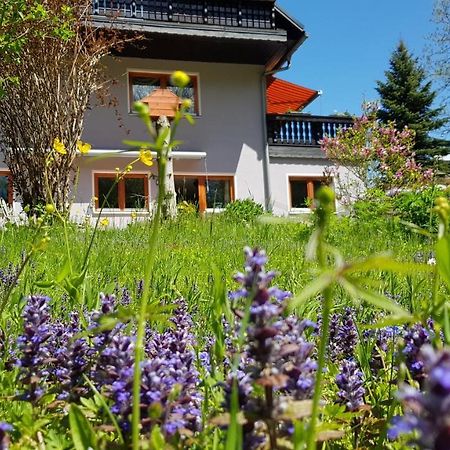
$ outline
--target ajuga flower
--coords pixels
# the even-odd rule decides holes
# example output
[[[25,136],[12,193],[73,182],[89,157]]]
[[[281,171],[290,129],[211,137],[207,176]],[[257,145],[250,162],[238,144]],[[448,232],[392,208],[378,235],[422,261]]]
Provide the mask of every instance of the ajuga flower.
[[[448,450],[450,438],[450,349],[436,351],[429,345],[424,345],[421,350],[419,356],[425,377],[423,393],[409,385],[405,384],[399,390],[398,397],[404,407],[405,415],[395,417],[389,432],[389,437],[394,440],[403,434],[417,433],[411,439],[412,443],[416,445],[421,449],[440,450]]]
[[[364,402],[363,397],[365,393],[365,390],[363,386],[363,374],[354,360],[343,360],[340,368],[340,372],[336,377],[336,383],[339,389],[337,396],[338,396],[338,402],[344,404],[348,411],[356,411]]]

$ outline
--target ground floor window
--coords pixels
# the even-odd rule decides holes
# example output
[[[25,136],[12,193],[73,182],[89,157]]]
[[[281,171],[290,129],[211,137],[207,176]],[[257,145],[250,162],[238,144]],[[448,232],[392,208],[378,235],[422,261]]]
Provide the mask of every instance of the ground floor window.
[[[296,209],[309,208],[316,195],[318,189],[323,185],[330,185],[330,181],[329,178],[321,177],[307,177],[289,176],[289,189],[290,209]]]
[[[10,173],[6,171],[0,171],[0,198],[6,202],[8,204],[12,204],[13,200],[13,189],[12,178]]]
[[[117,181],[117,177],[115,173],[96,173],[94,176],[95,198],[95,204],[96,208],[101,208],[103,204],[105,209],[117,209],[121,210],[132,209],[143,209],[148,207],[149,191],[148,174],[127,174]]]
[[[178,203],[185,201],[197,205],[200,212],[210,209],[219,209],[223,208],[234,199],[234,185],[232,176],[206,176],[184,175],[175,175],[174,179],[177,198]]]

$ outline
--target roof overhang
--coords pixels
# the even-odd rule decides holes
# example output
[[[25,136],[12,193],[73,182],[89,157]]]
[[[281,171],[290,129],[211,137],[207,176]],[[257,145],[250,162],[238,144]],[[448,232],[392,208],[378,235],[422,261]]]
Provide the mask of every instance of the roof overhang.
[[[267,72],[281,67],[304,41],[307,35],[302,25],[277,6],[274,6],[275,20],[277,25],[276,29],[262,29],[231,26],[224,26],[182,23],[163,21],[154,21],[118,16],[111,20],[108,16],[94,15],[92,25],[100,29],[109,28],[119,30],[129,37],[140,35],[139,39],[131,39],[123,45],[120,56],[190,61],[234,63],[263,65]]]
[[[139,158],[139,151],[130,150],[108,149],[91,149],[88,153],[83,155],[85,157],[102,157],[107,158],[111,157],[134,158]],[[207,155],[207,152],[193,151],[172,151],[171,155],[173,159],[182,160],[186,160],[205,159]]]

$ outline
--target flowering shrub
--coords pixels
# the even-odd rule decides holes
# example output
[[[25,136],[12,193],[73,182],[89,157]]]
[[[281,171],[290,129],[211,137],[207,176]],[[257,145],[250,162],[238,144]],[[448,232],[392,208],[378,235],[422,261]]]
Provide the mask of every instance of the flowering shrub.
[[[342,166],[349,170],[352,174],[364,188],[378,188],[385,191],[423,186],[433,178],[433,172],[429,169],[425,170],[415,161],[413,149],[414,139],[414,132],[406,128],[399,132],[392,124],[381,126],[372,115],[365,115],[355,119],[353,127],[340,130],[335,138],[325,137],[321,142],[321,146],[327,158],[335,162],[337,167]]]

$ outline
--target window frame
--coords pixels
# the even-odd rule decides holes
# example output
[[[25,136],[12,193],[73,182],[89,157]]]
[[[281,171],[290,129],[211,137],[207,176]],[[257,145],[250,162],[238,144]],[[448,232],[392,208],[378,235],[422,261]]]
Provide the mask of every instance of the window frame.
[[[8,179],[7,197],[7,201],[6,203],[10,206],[14,203],[14,199],[13,178],[11,172],[7,170],[0,169],[0,176],[6,176]]]
[[[143,211],[148,211],[150,202],[150,187],[149,185],[150,177],[148,173],[140,172],[134,172],[136,173],[131,173],[121,176],[121,178],[118,182],[118,208],[109,208],[105,205],[104,212],[120,212]],[[144,180],[145,207],[140,209],[132,208],[125,208],[125,179],[136,178]],[[117,172],[94,172],[93,175],[95,206],[95,211],[100,211],[101,207],[99,203],[99,187],[98,182],[100,178],[108,178],[117,179]]]
[[[128,68],[127,73],[128,95],[128,109],[130,114],[137,114],[132,110],[134,101],[133,96],[133,78],[159,78],[160,82],[161,88],[166,88],[170,80],[173,71],[164,71],[154,70],[148,71],[140,69],[133,70]],[[193,83],[194,89],[194,109],[193,116],[198,117],[201,115],[200,100],[200,78],[198,73],[189,73],[188,74]]]
[[[174,180],[179,177],[195,179],[198,181],[198,207],[200,213],[216,211],[221,211],[225,208],[207,208],[207,181],[221,181],[219,180],[229,181],[229,190],[230,202],[235,201],[235,179],[234,175],[204,175],[185,173],[174,173]]]
[[[287,174],[288,196],[288,204],[290,212],[300,212],[309,211],[313,208],[307,206],[303,207],[293,207],[292,204],[293,203],[291,181],[301,181],[306,182],[307,192],[307,199],[311,201],[311,206],[315,197],[314,182],[320,181],[326,181],[329,177],[317,175],[310,175],[312,176],[304,175],[295,175]],[[331,187],[332,183],[332,179],[329,184]]]

